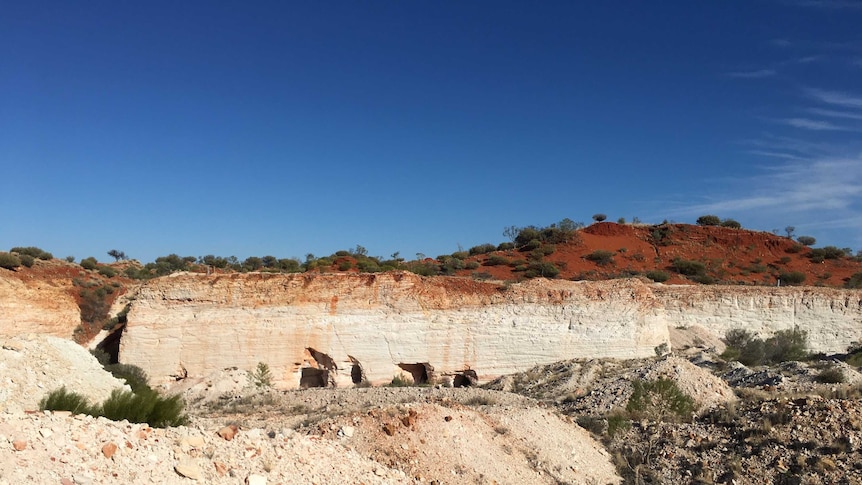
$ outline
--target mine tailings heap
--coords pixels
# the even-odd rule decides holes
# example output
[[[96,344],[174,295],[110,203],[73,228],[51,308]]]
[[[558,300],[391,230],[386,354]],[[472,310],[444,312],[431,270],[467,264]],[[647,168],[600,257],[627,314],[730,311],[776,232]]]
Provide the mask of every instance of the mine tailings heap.
[[[653,356],[662,345],[670,346],[669,329],[699,326],[720,337],[731,329],[742,328],[763,336],[794,328],[807,331],[812,351],[840,352],[862,337],[862,291],[804,287],[668,286],[631,279],[594,282],[535,279],[509,286],[463,278],[423,277],[404,271],[378,274],[280,274],[258,273],[222,275],[180,274],[151,280],[130,293],[131,307],[119,346],[119,361],[141,366],[155,383],[206,375],[231,366],[252,370],[261,362],[269,366],[277,387],[287,388],[389,383],[396,375],[421,383],[446,378],[465,385],[546,363],[575,358],[632,358]]]

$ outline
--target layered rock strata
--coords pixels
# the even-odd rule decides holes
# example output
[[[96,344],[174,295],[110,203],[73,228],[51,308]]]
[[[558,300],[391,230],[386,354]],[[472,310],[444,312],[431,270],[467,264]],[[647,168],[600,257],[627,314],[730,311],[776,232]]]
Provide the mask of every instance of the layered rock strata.
[[[253,370],[259,361],[269,365],[278,387],[343,386],[365,381],[380,385],[398,375],[419,381],[447,375],[458,380],[464,371],[471,370],[482,380],[545,363],[574,358],[634,358],[654,355],[656,347],[669,342],[669,328],[699,325],[722,337],[729,328],[745,328],[764,337],[783,329],[799,328],[808,332],[811,350],[829,352],[843,351],[851,342],[862,339],[862,292],[830,289],[652,285],[636,279],[592,282],[534,280],[508,286],[456,278],[424,278],[408,273],[378,274],[276,275],[258,274],[210,276],[185,274],[154,280],[141,287],[132,306],[120,348],[120,361],[142,366],[152,378],[164,382],[173,378],[200,377],[229,366]]]

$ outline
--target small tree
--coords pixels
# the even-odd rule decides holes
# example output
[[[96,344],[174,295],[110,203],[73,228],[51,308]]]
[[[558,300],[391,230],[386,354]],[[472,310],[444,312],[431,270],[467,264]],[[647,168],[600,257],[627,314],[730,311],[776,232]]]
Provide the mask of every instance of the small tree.
[[[697,219],[696,224],[702,226],[715,226],[720,225],[721,221],[719,217],[715,215],[703,215]]]
[[[113,249],[109,251],[106,253],[117,261],[128,259],[125,253],[116,249]]]
[[[785,226],[785,231],[788,238],[792,238],[795,230],[795,227],[793,226],[787,226],[786,228]]]
[[[607,219],[607,215],[602,213],[597,213],[592,216],[592,219],[596,222],[602,222],[606,220]]]
[[[815,244],[817,240],[813,237],[809,236],[799,236],[797,239],[798,242],[806,246],[811,246]]]

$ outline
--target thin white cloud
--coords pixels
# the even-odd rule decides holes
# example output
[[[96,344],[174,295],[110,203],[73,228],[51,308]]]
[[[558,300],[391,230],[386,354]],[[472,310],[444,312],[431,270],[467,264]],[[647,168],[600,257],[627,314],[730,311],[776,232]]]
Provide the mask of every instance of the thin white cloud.
[[[763,156],[772,158],[776,158],[788,160],[806,160],[806,158],[791,154],[787,153],[771,151],[763,150],[748,150],[747,153],[755,155]]]
[[[813,88],[806,89],[808,95],[824,103],[851,108],[862,109],[862,97],[851,94],[836,91],[832,91]]]
[[[731,72],[727,73],[728,76],[736,78],[756,79],[770,77],[775,75],[778,73],[772,69],[760,69],[762,70],[749,71],[745,71]]]
[[[691,205],[675,212],[682,214],[726,213],[753,211],[769,211],[775,213],[802,213],[829,210],[835,211],[833,220],[854,219],[862,216],[858,208],[862,199],[862,158],[824,159],[809,163],[789,162],[772,171],[754,176],[743,182],[745,195],[735,196],[731,195],[706,203]]]
[[[769,40],[771,44],[777,47],[785,48],[789,47],[793,45],[791,41],[787,39],[780,38],[776,38],[776,39]]]
[[[785,118],[777,120],[779,122],[795,128],[818,131],[853,131],[847,128],[835,125],[831,122],[820,120],[814,120],[806,118]]]
[[[839,111],[816,108],[811,108],[806,110],[806,112],[817,115],[845,119],[858,120],[862,120],[862,113],[858,113]]]

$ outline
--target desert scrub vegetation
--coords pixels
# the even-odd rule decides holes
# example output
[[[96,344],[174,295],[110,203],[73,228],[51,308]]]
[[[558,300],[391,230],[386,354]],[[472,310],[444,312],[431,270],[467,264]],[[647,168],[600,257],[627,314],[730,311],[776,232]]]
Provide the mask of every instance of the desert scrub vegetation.
[[[626,406],[626,410],[632,419],[649,419],[657,421],[669,421],[673,422],[690,420],[695,410],[694,400],[680,390],[674,381],[669,379],[659,379],[652,381],[634,380],[633,385],[633,392]]]
[[[184,403],[180,395],[164,397],[152,390],[134,392],[115,388],[110,397],[100,404],[90,404],[84,396],[78,393],[68,391],[64,386],[51,392],[40,401],[40,409],[54,411],[69,411],[75,414],[84,414],[96,417],[103,417],[115,421],[127,420],[132,423],[146,423],[153,427],[162,428],[170,426],[179,426],[188,423],[188,418],[184,413]]]
[[[805,281],[806,277],[805,273],[797,271],[791,272],[781,272],[778,277],[782,284],[791,285],[800,285]]]
[[[0,255],[0,268],[10,269],[11,270],[21,266],[21,261],[19,257],[13,254],[5,252],[1,252]]]
[[[249,373],[249,380],[256,388],[271,388],[273,384],[272,381],[273,377],[269,365],[263,362],[258,362],[255,370],[250,372]]]
[[[10,253],[17,253],[19,257],[24,256],[28,256],[32,258],[43,260],[49,260],[53,258],[52,254],[37,247],[14,247],[10,249]]]
[[[584,258],[595,263],[600,266],[610,265],[614,263],[614,258],[613,260],[614,253],[609,251],[603,250],[596,250],[584,256]]]
[[[808,256],[812,262],[818,263],[828,259],[835,260],[844,258],[847,255],[845,251],[834,246],[828,246],[821,248],[817,248],[811,249]]]
[[[862,272],[857,272],[848,278],[844,286],[849,289],[855,289],[862,288]]]
[[[645,274],[648,278],[655,282],[659,282],[659,283],[667,281],[671,277],[667,272],[660,270],[651,270]]]
[[[749,331],[742,329],[734,329],[727,332],[724,339],[727,346],[722,358],[731,361],[738,361],[747,366],[753,366],[765,364],[773,364],[790,361],[799,361],[807,359],[809,355],[807,348],[807,332],[797,329],[778,331],[771,337],[765,340],[756,337]]]
[[[717,226],[721,224],[721,220],[718,216],[714,215],[704,215],[699,217],[696,221],[697,225],[704,226]]]
[[[705,275],[706,271],[706,267],[703,263],[699,261],[685,260],[678,258],[672,262],[672,268],[678,273],[687,276],[696,276]]]

